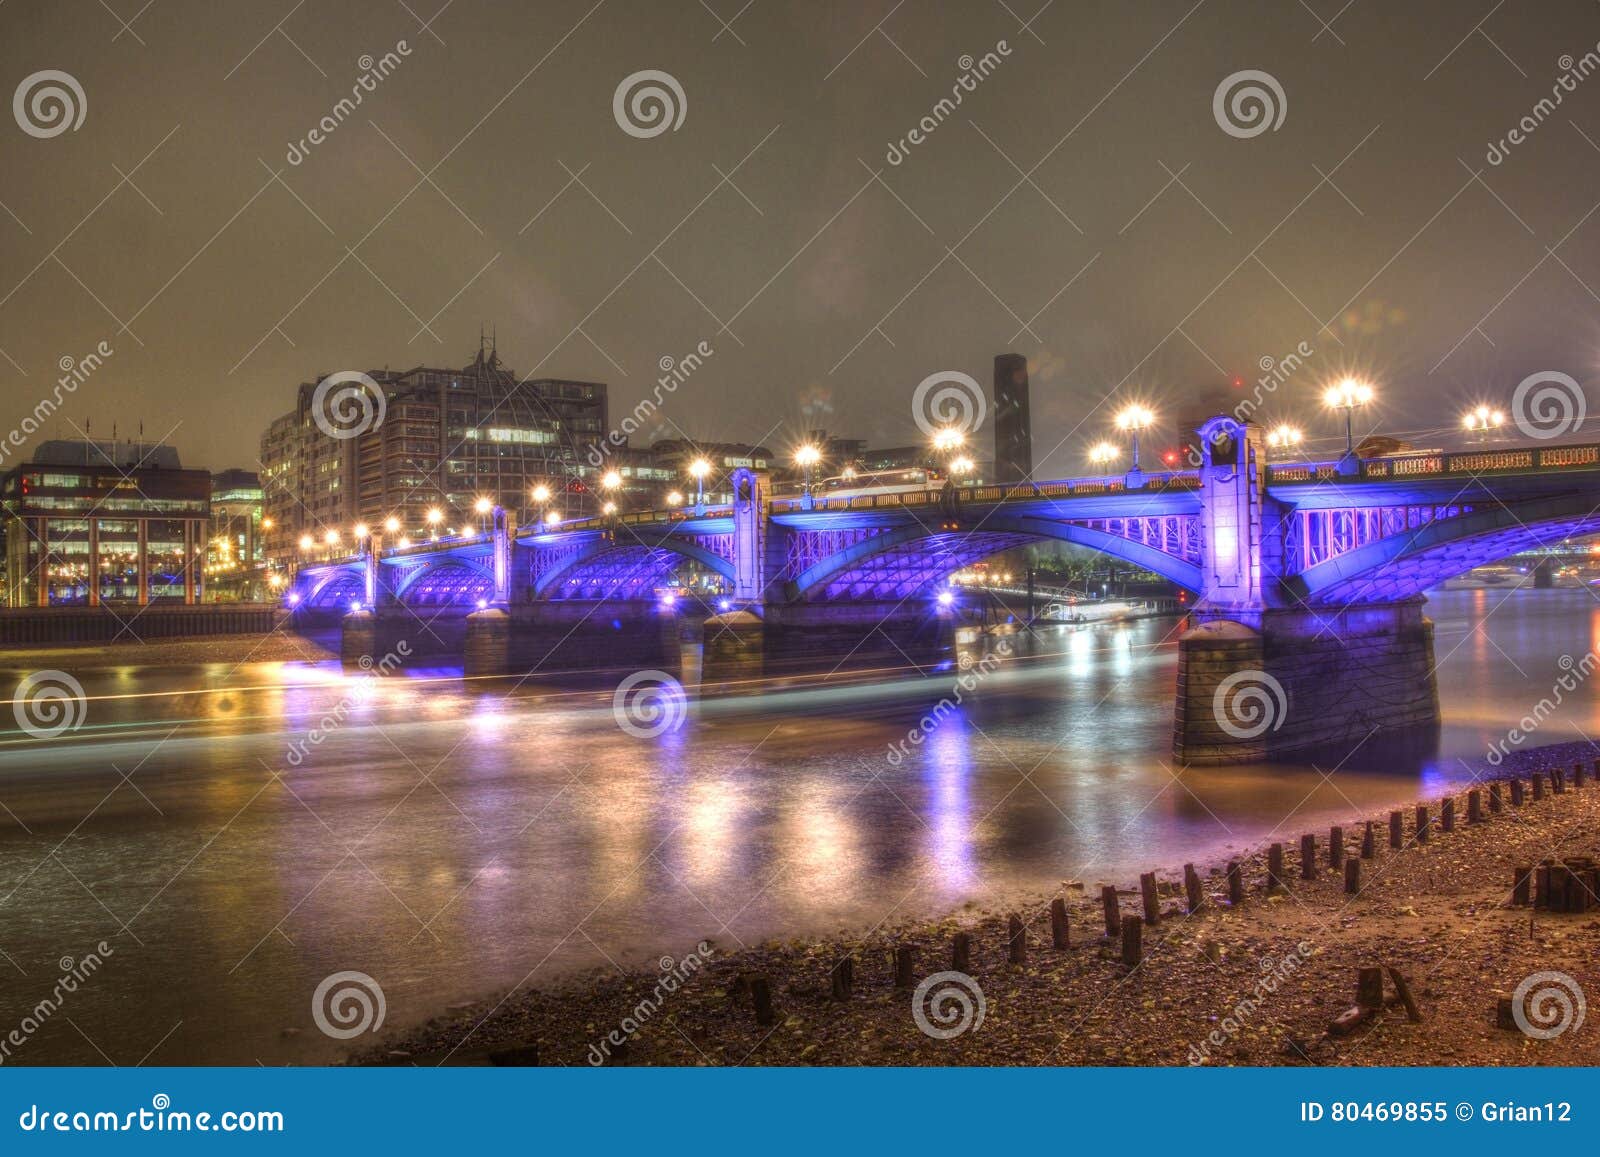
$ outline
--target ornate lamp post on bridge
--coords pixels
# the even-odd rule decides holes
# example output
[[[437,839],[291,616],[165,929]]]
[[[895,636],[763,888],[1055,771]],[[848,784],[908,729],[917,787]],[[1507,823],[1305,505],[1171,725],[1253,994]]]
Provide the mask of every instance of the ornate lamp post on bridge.
[[[1140,466],[1140,433],[1154,425],[1155,415],[1151,409],[1138,403],[1125,407],[1116,417],[1117,429],[1129,432],[1131,436],[1131,456],[1130,467],[1125,479],[1126,486],[1130,489],[1140,488],[1143,484],[1143,476]]]
[[[1481,444],[1487,441],[1489,431],[1504,425],[1505,417],[1504,413],[1484,405],[1480,405],[1463,416],[1463,427],[1467,432],[1478,434],[1476,441]]]
[[[1360,472],[1359,460],[1355,452],[1353,440],[1353,415],[1354,409],[1371,403],[1374,397],[1373,387],[1350,376],[1325,391],[1323,400],[1325,405],[1331,409],[1343,409],[1346,420],[1347,450],[1336,465],[1341,474],[1354,475]]]
[[[1286,455],[1291,454],[1304,440],[1303,432],[1297,427],[1289,425],[1279,425],[1269,430],[1266,436],[1266,443],[1270,450],[1280,452]]]
[[[1098,466],[1104,466],[1120,457],[1121,450],[1111,442],[1101,441],[1090,448],[1087,456],[1091,464]]]
[[[711,472],[711,463],[703,457],[698,457],[691,462],[688,467],[688,473],[694,478],[696,485],[695,512],[697,517],[705,515],[704,486],[705,480]]]
[[[802,510],[813,510],[814,501],[812,489],[814,468],[821,458],[821,451],[814,445],[809,443],[801,445],[795,452],[794,460],[803,470]]]

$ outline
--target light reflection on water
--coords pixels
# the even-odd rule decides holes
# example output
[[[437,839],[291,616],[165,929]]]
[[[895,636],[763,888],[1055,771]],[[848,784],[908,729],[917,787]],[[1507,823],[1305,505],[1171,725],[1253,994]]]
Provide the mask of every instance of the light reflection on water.
[[[984,678],[956,712],[923,724],[960,672],[869,687],[793,689],[699,704],[682,730],[642,741],[615,726],[608,687],[564,693],[408,673],[378,679],[308,664],[260,664],[235,671],[226,690],[209,690],[227,669],[79,671],[91,700],[88,729],[40,751],[1,744],[0,845],[1,946],[18,967],[0,966],[0,1009],[31,1008],[53,979],[52,962],[107,939],[117,951],[101,980],[75,996],[71,1017],[117,1063],[135,1062],[181,1020],[153,1062],[318,1060],[339,1053],[311,1024],[310,992],[327,973],[356,968],[379,979],[396,1026],[523,981],[544,985],[573,969],[678,952],[705,937],[730,947],[772,936],[861,928],[1044,893],[1065,879],[1130,881],[1137,871],[1201,860],[1443,791],[1555,682],[1560,656],[1600,638],[1600,613],[1586,591],[1474,591],[1433,597],[1445,719],[1438,754],[1418,766],[1369,748],[1329,778],[1306,766],[1174,770],[1169,762],[1175,654],[1167,621],[1053,630],[1042,658],[1017,639],[1018,657]],[[1586,687],[1540,728],[1540,742],[1600,733],[1600,710]],[[55,1023],[28,1044],[23,1061],[101,1061],[72,1027]],[[914,726],[928,732],[897,764],[886,757]]]

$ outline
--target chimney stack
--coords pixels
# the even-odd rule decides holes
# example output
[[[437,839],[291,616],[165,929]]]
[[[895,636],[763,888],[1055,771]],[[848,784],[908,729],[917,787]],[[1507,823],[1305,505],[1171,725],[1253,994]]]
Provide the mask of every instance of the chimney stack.
[[[995,356],[994,362],[993,392],[994,408],[994,467],[996,481],[1005,484],[1020,483],[1032,477],[1031,426],[1027,359],[1020,354],[1008,353]]]

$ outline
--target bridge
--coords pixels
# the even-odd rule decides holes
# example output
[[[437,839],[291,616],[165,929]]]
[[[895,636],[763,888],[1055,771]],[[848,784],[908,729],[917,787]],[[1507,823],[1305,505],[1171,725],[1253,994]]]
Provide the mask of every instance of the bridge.
[[[468,673],[504,673],[595,664],[602,645],[608,664],[661,657],[686,627],[706,628],[708,677],[722,660],[739,670],[805,655],[918,656],[938,652],[963,612],[948,577],[985,557],[1050,539],[1088,547],[1161,575],[1196,596],[1180,650],[1174,749],[1186,763],[1242,762],[1333,746],[1380,731],[1408,731],[1438,726],[1431,625],[1422,612],[1422,591],[1478,565],[1578,535],[1600,533],[1600,445],[1527,446],[1322,463],[1267,463],[1260,427],[1220,415],[1199,428],[1202,462],[1196,469],[857,496],[776,496],[762,473],[735,471],[729,506],[648,511],[517,529],[498,508],[487,534],[395,549],[374,535],[359,554],[299,570],[289,598],[305,615],[340,614],[347,659],[376,658],[394,638],[462,655]],[[664,592],[686,574],[707,594],[688,599]]]

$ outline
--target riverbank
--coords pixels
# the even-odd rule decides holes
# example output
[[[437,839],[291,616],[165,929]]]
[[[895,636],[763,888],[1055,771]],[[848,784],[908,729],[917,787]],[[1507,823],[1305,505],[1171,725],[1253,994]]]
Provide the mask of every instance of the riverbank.
[[[1021,908],[1027,960],[1009,962],[1008,913],[968,908],[944,920],[880,928],[859,936],[772,943],[744,948],[709,937],[657,971],[595,974],[547,990],[529,989],[458,1010],[356,1060],[389,1064],[492,1063],[683,1065],[1174,1065],[1189,1064],[1463,1065],[1592,1064],[1600,1062],[1600,1014],[1546,1041],[1496,1025],[1496,1004],[1534,973],[1559,972],[1600,996],[1600,913],[1557,914],[1509,905],[1515,868],[1550,858],[1600,855],[1600,786],[1593,773],[1599,749],[1585,742],[1519,752],[1500,769],[1484,769],[1480,798],[1485,822],[1468,824],[1465,792],[1454,795],[1454,831],[1441,831],[1441,799],[1418,800],[1429,809],[1429,840],[1418,842],[1415,805],[1403,812],[1403,847],[1389,848],[1389,814],[1353,817],[1342,826],[1346,856],[1361,862],[1361,891],[1347,896],[1344,874],[1329,867],[1329,831],[1316,831],[1315,879],[1301,879],[1298,832],[1284,841],[1286,887],[1268,891],[1268,848],[1240,860],[1244,901],[1231,905],[1225,864],[1199,866],[1203,906],[1186,915],[1182,864],[1159,870],[1161,920],[1143,929],[1143,961],[1124,966],[1121,939],[1106,937],[1099,881],[1064,881],[1057,894]],[[940,1040],[917,1026],[911,985],[896,987],[895,952],[911,951],[910,984],[952,968],[953,941],[963,933],[971,942],[962,1002],[952,988],[921,1011],[932,1030],[974,1022],[958,1034]],[[1358,968],[1392,966],[1407,980],[1422,1020],[1413,1024],[1388,981],[1389,1005],[1346,1036],[1326,1031],[1355,1001]],[[1545,798],[1513,806],[1506,779],[1546,776]],[[1120,912],[1132,916],[1144,910],[1136,881],[1115,880]],[[1069,947],[1053,948],[1050,902],[1059,899],[1068,917]],[[854,982],[845,1001],[832,991],[836,963],[850,957]],[[773,1013],[769,1024],[758,1023],[759,979],[766,981]],[[1502,782],[1503,809],[1489,812],[1489,783]],[[1360,859],[1366,821],[1373,822],[1374,855]],[[1567,790],[1552,792],[1548,772],[1564,770]],[[1571,765],[1582,760],[1588,783],[1576,788]]]

